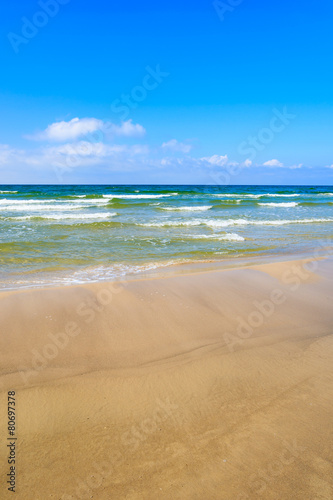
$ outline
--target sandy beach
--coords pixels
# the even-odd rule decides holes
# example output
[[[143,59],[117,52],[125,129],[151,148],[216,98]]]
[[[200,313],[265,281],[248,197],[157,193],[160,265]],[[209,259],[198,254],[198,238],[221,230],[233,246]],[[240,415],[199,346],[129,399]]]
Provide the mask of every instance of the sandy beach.
[[[0,116],[0,500],[333,500],[333,152],[332,33],[333,3],[225,0],[116,2],[109,1],[21,0],[2,2]]]
[[[95,498],[100,499],[125,499],[258,500],[328,500],[333,498],[333,444],[332,427],[333,411],[333,334],[333,259],[311,259],[252,264],[241,268],[211,270],[139,280],[5,292],[0,294],[1,340],[0,358],[1,362],[1,478],[8,474],[7,421],[7,391],[16,391],[17,443],[16,498],[28,500]],[[12,494],[2,482],[0,498],[10,498]]]

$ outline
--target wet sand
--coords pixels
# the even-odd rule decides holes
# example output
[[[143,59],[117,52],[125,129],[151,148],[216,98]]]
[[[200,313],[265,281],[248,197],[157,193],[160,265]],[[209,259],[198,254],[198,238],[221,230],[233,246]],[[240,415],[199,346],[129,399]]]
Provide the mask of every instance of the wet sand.
[[[16,498],[30,500],[91,498],[98,499],[151,499],[238,500],[277,499],[316,500],[333,498],[333,439],[332,432],[333,410],[333,306],[333,259],[325,258],[317,261],[299,260],[250,265],[239,269],[226,269],[117,283],[103,283],[72,287],[6,292],[0,294],[1,341],[0,360],[1,498],[13,498],[4,483],[9,472],[7,440],[7,391],[15,391],[17,430],[16,453]]]

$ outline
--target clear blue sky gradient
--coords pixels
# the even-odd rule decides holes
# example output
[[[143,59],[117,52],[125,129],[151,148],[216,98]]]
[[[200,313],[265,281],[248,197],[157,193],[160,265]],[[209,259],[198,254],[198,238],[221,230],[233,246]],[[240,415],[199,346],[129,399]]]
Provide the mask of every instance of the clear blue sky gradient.
[[[146,128],[145,137],[129,139],[121,143],[148,145],[151,152],[130,171],[123,171],[120,164],[112,165],[112,159],[107,159],[105,165],[76,167],[61,182],[130,183],[213,183],[205,166],[192,167],[196,160],[214,155],[228,155],[229,161],[242,162],[246,159],[239,146],[269,126],[276,110],[286,110],[295,117],[257,152],[251,166],[232,177],[231,183],[276,184],[333,184],[333,135],[333,41],[332,32],[333,4],[331,0],[294,2],[283,0],[245,0],[225,12],[223,21],[211,1],[195,0],[125,1],[127,2],[74,0],[59,6],[59,11],[26,42],[18,44],[16,53],[8,37],[9,32],[22,36],[23,17],[31,21],[41,8],[36,0],[18,0],[1,4],[0,56],[2,72],[0,88],[0,144],[28,153],[46,146],[27,139],[27,135],[40,131],[57,121],[88,117],[109,120],[119,125],[122,117],[111,104],[142,83],[149,66],[170,74],[132,108],[126,117]],[[7,165],[3,159],[0,163],[0,183],[29,182],[58,182],[49,166]],[[167,153],[172,166],[156,169],[156,164],[166,155],[160,145],[173,139],[192,145],[190,153],[178,153],[183,160],[177,164],[177,152]],[[262,166],[273,159],[278,160],[284,167]],[[301,168],[289,168],[301,164]]]

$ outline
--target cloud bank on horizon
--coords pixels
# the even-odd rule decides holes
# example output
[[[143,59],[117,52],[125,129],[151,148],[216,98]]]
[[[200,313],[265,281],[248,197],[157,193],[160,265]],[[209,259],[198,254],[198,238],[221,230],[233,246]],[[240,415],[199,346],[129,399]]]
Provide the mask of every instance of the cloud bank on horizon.
[[[286,166],[277,159],[269,159],[258,165],[248,158],[241,162],[231,160],[227,154],[214,153],[210,156],[202,157],[190,154],[194,148],[189,139],[184,142],[173,138],[154,146],[143,143],[131,142],[138,139],[142,139],[148,134],[142,125],[129,120],[117,124],[92,117],[76,118],[54,122],[50,124],[43,130],[24,136],[26,140],[41,143],[33,148],[17,149],[7,144],[0,144],[0,166],[2,170],[6,167],[15,172],[18,176],[29,168],[29,176],[35,183],[38,179],[33,174],[40,175],[41,170],[48,173],[49,181],[66,182],[66,178],[82,177],[88,174],[90,169],[94,166],[94,174],[97,181],[108,173],[129,173],[136,174],[144,172],[148,174],[157,170],[163,180],[163,170],[169,174],[180,169],[192,179],[206,177],[207,183],[226,183],[227,173],[230,181],[241,174],[244,169],[289,169],[302,168],[303,164]]]

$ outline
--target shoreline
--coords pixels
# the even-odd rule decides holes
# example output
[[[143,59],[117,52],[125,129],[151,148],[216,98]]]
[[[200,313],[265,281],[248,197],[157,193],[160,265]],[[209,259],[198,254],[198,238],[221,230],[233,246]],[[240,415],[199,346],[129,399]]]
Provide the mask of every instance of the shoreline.
[[[0,293],[13,292],[28,290],[83,286],[101,283],[131,281],[139,281],[147,279],[163,278],[172,275],[179,275],[195,273],[208,272],[212,267],[212,270],[235,269],[270,262],[318,258],[324,258],[333,254],[333,246],[327,246],[328,240],[325,240],[326,247],[321,244],[302,251],[265,253],[246,255],[242,254],[236,255],[229,255],[224,258],[214,259],[194,260],[182,262],[170,262],[146,263],[147,269],[144,263],[139,271],[125,273],[119,276],[95,279],[66,283],[65,278],[60,282],[53,281],[38,284],[34,283],[23,285],[14,284],[11,286],[0,288]],[[121,263],[114,264],[119,265],[139,267],[139,264]],[[95,266],[92,268],[84,268],[84,270],[90,270],[97,269],[101,266]],[[59,276],[61,271],[53,274],[54,278]],[[31,273],[31,276],[38,276],[39,272]],[[71,272],[83,271],[83,269],[77,269],[76,271],[72,270]],[[21,276],[28,276],[24,274]]]

